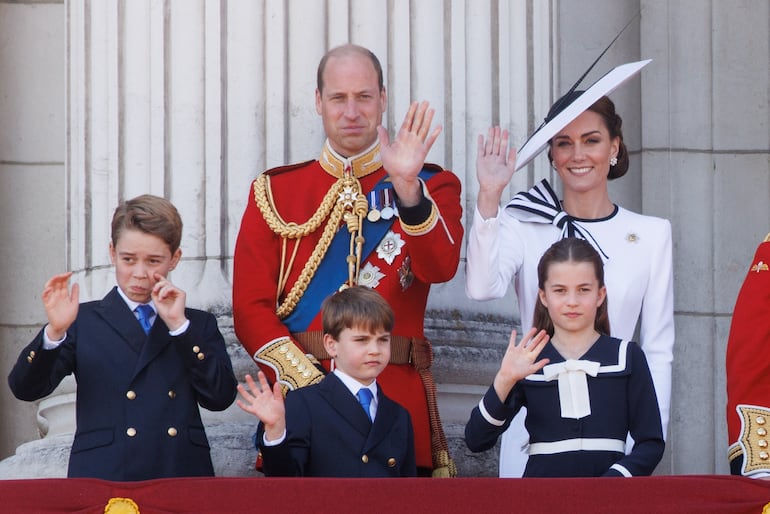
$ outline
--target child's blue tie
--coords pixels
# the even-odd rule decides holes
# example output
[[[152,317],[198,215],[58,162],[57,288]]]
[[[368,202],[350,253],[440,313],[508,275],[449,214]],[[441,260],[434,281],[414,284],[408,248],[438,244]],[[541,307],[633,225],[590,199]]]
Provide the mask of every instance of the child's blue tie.
[[[372,392],[367,388],[363,388],[359,389],[357,395],[359,402],[362,406],[366,413],[371,422],[372,420],[370,410],[370,406],[373,396]]]
[[[152,326],[150,321],[154,312],[153,308],[147,304],[143,304],[136,307],[135,312],[137,313],[137,317],[146,335],[148,335]]]

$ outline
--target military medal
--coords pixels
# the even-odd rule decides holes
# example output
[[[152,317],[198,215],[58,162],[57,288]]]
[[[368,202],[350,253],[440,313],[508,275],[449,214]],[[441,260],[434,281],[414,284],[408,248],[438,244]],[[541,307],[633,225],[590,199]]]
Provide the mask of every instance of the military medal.
[[[407,290],[412,284],[414,280],[414,275],[411,269],[411,261],[410,256],[406,256],[402,264],[398,270],[399,281],[403,292]]]
[[[396,257],[401,254],[401,248],[406,244],[399,234],[389,230],[388,232],[382,240],[376,250],[378,257],[386,261],[390,265],[392,265]]]
[[[387,188],[382,190],[384,198],[384,207],[381,212],[382,218],[386,220],[390,220],[395,214],[393,207],[391,205],[391,198],[390,194],[391,190]]]
[[[377,200],[377,191],[371,191],[369,195],[370,197],[370,209],[367,215],[367,219],[371,222],[374,223],[380,220],[381,214],[377,207],[378,207],[379,203]]]
[[[375,266],[368,261],[361,270],[359,276],[357,284],[372,289],[376,288],[380,284],[380,280],[386,276],[381,272],[379,267]]]

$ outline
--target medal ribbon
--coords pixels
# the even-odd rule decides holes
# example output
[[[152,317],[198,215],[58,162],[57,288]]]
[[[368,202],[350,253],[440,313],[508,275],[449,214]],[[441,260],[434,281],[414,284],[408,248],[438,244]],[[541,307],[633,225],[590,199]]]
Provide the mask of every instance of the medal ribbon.
[[[309,283],[307,288],[292,312],[282,320],[291,333],[306,331],[310,324],[319,313],[321,304],[326,297],[337,290],[346,282],[348,274],[348,268],[345,264],[345,257],[349,254],[350,236],[347,230],[341,229],[335,234],[324,258]],[[393,216],[390,220],[381,219],[374,223],[364,219],[364,234],[365,240],[360,254],[362,262],[368,259],[370,255],[378,246],[397,218]],[[386,174],[374,187],[371,191],[379,194],[379,190],[388,189],[392,192],[392,187]],[[437,172],[423,168],[419,175],[425,182]],[[391,193],[391,203],[395,206],[394,198]]]

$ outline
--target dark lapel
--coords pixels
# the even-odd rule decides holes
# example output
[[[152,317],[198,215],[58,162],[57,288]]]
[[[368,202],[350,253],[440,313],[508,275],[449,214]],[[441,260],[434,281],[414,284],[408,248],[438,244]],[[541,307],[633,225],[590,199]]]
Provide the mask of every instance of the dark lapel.
[[[145,367],[160,354],[171,341],[168,328],[160,317],[157,316],[143,347],[134,372],[134,377],[140,373],[144,367]]]
[[[115,288],[104,297],[95,310],[103,319],[130,347],[138,356],[133,375],[134,377],[150,362],[157,356],[170,341],[167,325],[157,316],[149,335],[145,334],[138,320]]]
[[[320,393],[333,409],[337,411],[344,420],[354,428],[366,439],[369,434],[372,424],[362,407],[355,396],[350,391],[339,379],[334,373],[329,373],[319,385]]]
[[[375,419],[364,449],[362,451],[367,451],[376,446],[384,439],[388,436],[397,417],[397,413],[398,407],[396,403],[384,395],[381,385],[378,382],[378,396],[377,411]]]
[[[142,351],[146,338],[144,332],[135,316],[118,292],[116,286],[103,298],[96,307],[95,311],[103,320],[108,325],[116,332],[118,336],[122,339],[138,354]]]

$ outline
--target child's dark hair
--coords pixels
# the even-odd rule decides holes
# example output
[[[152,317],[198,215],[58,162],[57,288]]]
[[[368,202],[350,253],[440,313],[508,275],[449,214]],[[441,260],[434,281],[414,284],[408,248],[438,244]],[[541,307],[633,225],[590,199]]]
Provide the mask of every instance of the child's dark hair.
[[[343,329],[356,327],[366,329],[373,333],[379,329],[389,332],[393,330],[394,314],[389,304],[378,292],[362,286],[354,286],[335,293],[325,299],[321,307],[322,315],[323,333],[331,335],[336,341]]]
[[[539,262],[537,270],[538,274],[538,286],[541,291],[545,291],[545,283],[548,278],[549,269],[552,264],[565,262],[580,263],[586,262],[592,264],[600,288],[605,286],[603,262],[599,254],[590,243],[582,239],[571,237],[562,239],[554,244],[544,253]],[[538,298],[535,307],[532,325],[539,330],[544,329],[552,337],[554,333],[553,322],[546,308]],[[610,335],[610,329],[608,310],[608,299],[606,295],[604,300],[597,310],[594,327],[599,333]]]
[[[142,195],[135,198],[122,202],[116,209],[113,216],[111,227],[111,238],[113,246],[117,246],[118,241],[124,230],[138,230],[144,233],[157,236],[167,244],[173,255],[180,246],[182,233],[182,221],[177,209],[169,200],[153,195]]]

